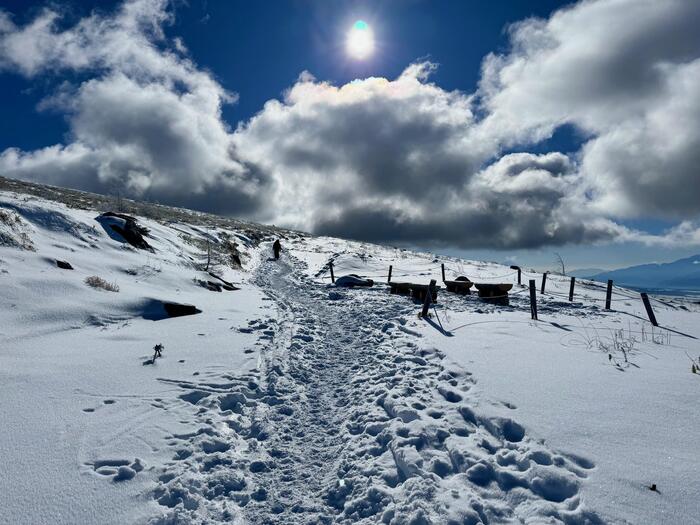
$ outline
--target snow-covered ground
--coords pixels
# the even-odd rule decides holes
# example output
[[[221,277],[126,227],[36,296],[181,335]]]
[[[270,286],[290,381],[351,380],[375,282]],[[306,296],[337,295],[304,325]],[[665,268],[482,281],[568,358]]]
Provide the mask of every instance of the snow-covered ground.
[[[394,281],[440,282],[443,262],[448,280],[462,274],[477,282],[515,282],[515,272],[504,266],[328,238],[319,238],[160,208],[152,219],[137,215],[153,251],[132,248],[103,221],[89,196],[69,208],[64,194],[58,202],[6,190],[0,193],[0,442],[0,523],[571,523],[700,523],[700,469],[696,455],[700,425],[697,404],[700,376],[691,373],[691,359],[700,356],[699,304],[676,298],[652,302],[662,328],[652,329],[637,294],[616,287],[611,311],[603,310],[605,290],[601,284],[577,283],[575,302],[568,302],[568,278],[549,274],[545,294],[539,294],[540,276],[524,271],[523,282],[537,278],[539,321],[530,320],[529,291],[515,284],[508,308],[441,291],[430,319],[419,319],[420,305],[406,296],[390,295],[385,284],[390,264]],[[353,272],[376,280],[373,288],[339,289],[330,284],[328,264],[332,260],[336,277]],[[167,319],[160,301],[196,305],[201,314]],[[217,275],[241,289],[216,292],[201,283],[218,280],[203,270],[208,258]],[[235,240],[239,245],[243,269],[232,268],[222,249]],[[116,286],[118,291],[89,287],[84,280],[95,275]],[[282,235],[283,255],[279,261],[269,259],[272,239]],[[154,344],[164,344],[163,356],[150,365]],[[74,270],[58,269],[56,259],[69,262]]]

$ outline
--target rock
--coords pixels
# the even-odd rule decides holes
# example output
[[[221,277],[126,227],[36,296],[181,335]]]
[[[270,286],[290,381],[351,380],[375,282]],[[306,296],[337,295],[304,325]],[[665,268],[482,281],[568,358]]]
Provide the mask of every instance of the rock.
[[[218,292],[222,292],[222,287],[218,284],[211,281],[202,281],[202,286],[203,286],[209,290],[212,291]]]
[[[375,282],[371,279],[367,279],[355,274],[344,275],[335,280],[335,286],[340,287],[372,287]]]
[[[230,282],[225,280],[211,271],[206,272],[212,277],[220,281],[221,283],[220,285],[223,289],[231,291],[238,290],[239,288],[234,285],[234,284]]]
[[[128,215],[112,212],[105,212],[96,218],[103,226],[106,230],[114,232],[120,236],[129,244],[139,249],[154,250],[143,237],[148,234],[149,230],[137,223],[135,218]]]
[[[66,261],[56,260],[56,264],[59,268],[67,270],[72,270],[74,269],[70,263]]]
[[[181,316],[194,315],[202,312],[193,305],[176,303],[170,302],[162,302],[163,306],[165,310],[169,317],[177,317]]]

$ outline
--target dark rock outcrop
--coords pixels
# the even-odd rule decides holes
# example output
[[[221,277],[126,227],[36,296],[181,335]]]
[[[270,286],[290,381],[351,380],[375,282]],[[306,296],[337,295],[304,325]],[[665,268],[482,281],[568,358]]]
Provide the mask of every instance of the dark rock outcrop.
[[[188,304],[184,304],[169,302],[163,302],[163,307],[165,311],[169,317],[179,317],[181,316],[194,315],[202,312],[193,305]]]
[[[72,270],[74,269],[70,263],[66,261],[56,260],[56,263],[57,267],[63,269],[68,270]]]
[[[148,229],[138,224],[134,217],[124,214],[113,212],[105,212],[96,218],[102,224],[105,229],[110,229],[119,235],[129,244],[139,249],[155,251],[144,238],[149,232]],[[115,222],[109,221],[109,218],[121,219],[123,225],[116,224]]]

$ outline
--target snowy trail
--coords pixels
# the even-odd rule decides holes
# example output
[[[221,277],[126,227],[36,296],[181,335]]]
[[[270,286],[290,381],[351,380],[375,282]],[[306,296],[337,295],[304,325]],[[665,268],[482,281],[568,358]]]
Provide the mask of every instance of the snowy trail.
[[[512,419],[480,413],[470,392],[475,383],[469,373],[446,364],[440,351],[420,346],[420,335],[409,327],[415,320],[416,306],[404,298],[388,295],[383,289],[337,290],[320,285],[305,277],[301,261],[285,257],[279,261],[262,262],[253,281],[274,301],[278,317],[253,321],[244,331],[259,331],[263,348],[258,369],[246,375],[212,372],[191,382],[173,382],[184,390],[178,402],[190,406],[199,428],[190,434],[172,437],[174,458],[162,474],[154,498],[169,511],[153,522],[330,523],[509,523],[530,522],[601,523],[597,515],[587,510],[578,496],[580,485],[594,465],[584,458],[554,452],[526,435],[525,429]]]

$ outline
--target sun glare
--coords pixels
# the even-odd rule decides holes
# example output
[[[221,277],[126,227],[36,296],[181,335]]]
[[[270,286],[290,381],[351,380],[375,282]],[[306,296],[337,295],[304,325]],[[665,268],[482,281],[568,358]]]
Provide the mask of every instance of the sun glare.
[[[348,55],[355,59],[360,60],[364,59],[371,55],[374,49],[374,40],[372,32],[367,23],[361,20],[359,20],[354,23],[347,36],[346,44],[346,48]]]

